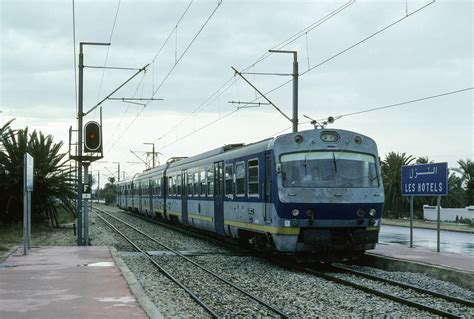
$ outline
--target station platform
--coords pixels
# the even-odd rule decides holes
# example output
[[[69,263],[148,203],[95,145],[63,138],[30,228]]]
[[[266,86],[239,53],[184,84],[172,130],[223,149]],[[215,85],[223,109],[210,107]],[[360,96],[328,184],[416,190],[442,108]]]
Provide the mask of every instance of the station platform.
[[[55,247],[33,248],[24,256],[21,248],[0,264],[0,318],[149,318],[132,293],[122,273],[115,263],[108,247],[72,247]]]
[[[393,244],[383,244],[379,243],[374,250],[367,251],[364,259],[364,263],[377,266],[390,271],[409,271],[425,273],[439,279],[453,282],[470,289],[474,290],[474,257],[465,255],[448,252],[438,252],[425,248],[417,247],[411,248],[405,245]]]

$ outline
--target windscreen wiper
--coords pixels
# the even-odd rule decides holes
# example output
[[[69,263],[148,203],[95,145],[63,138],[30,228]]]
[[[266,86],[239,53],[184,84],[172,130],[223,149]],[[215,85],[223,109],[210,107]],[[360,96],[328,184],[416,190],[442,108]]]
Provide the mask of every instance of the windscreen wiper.
[[[335,153],[333,152],[332,151],[333,159],[333,163],[336,174],[337,172],[337,161],[335,157]]]

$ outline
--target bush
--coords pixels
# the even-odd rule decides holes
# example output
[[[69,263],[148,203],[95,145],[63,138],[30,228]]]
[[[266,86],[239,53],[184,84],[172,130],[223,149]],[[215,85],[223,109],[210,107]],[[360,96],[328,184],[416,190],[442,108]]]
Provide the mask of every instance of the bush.
[[[112,192],[106,192],[104,196],[105,198],[105,203],[106,205],[115,204],[116,202],[116,194]]]

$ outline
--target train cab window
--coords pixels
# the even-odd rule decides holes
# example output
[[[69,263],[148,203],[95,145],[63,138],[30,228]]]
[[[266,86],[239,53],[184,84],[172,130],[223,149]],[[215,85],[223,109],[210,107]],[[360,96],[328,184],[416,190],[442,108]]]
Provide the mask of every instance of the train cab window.
[[[233,195],[233,164],[229,164],[225,166],[225,195],[228,197],[232,197]]]
[[[211,166],[207,168],[207,188],[208,196],[213,196],[214,184],[214,176],[213,167]]]
[[[259,174],[258,159],[253,159],[255,160],[249,160],[248,163],[248,196],[250,197],[254,197],[259,195]]]
[[[206,172],[204,168],[201,168],[200,173],[200,192],[201,196],[206,196]]]
[[[193,192],[193,174],[188,172],[187,177],[187,192],[188,196],[192,196]]]
[[[235,170],[236,178],[236,196],[241,197],[245,196],[245,163],[243,162],[239,162],[237,163],[236,164]]]

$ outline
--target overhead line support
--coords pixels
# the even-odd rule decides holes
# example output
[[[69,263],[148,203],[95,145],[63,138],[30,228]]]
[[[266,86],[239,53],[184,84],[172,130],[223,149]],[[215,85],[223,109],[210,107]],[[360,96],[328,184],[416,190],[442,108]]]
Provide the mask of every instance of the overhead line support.
[[[249,81],[238,71],[233,67],[232,66],[230,67],[234,70],[235,74],[237,74],[242,78],[253,88],[278,111],[281,114],[287,119],[290,121],[293,121],[282,111],[272,102],[260,91]]]
[[[130,81],[140,73],[141,73],[143,70],[144,72],[149,65],[149,63],[142,68],[138,70],[135,74],[128,79],[113,91],[106,97],[98,103],[87,112],[83,114],[85,116],[92,112],[94,110],[99,106],[105,101],[108,99],[116,92]]]

